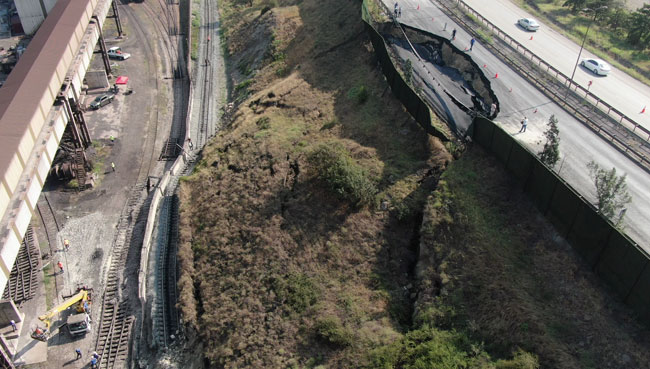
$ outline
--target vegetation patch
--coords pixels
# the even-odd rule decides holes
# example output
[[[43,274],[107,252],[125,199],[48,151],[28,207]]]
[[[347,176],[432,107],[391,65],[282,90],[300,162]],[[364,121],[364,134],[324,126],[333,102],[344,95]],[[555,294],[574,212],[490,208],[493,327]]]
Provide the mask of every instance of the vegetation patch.
[[[311,152],[308,159],[310,163],[315,169],[319,178],[326,182],[330,190],[343,198],[351,201],[355,204],[364,205],[368,205],[372,203],[377,190],[375,183],[366,170],[352,159],[349,152],[341,145],[336,143],[326,143],[321,145]]]

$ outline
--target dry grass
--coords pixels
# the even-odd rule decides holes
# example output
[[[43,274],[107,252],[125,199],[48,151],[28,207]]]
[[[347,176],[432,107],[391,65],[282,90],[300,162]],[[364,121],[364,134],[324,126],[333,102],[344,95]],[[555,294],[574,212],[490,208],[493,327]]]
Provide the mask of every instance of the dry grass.
[[[395,219],[395,212],[381,211],[374,205],[357,207],[329,191],[308,163],[308,153],[322,143],[331,142],[341,146],[355,162],[371,174],[379,189],[377,199],[394,205],[408,198],[411,212],[417,212],[433,184],[425,179],[450,160],[443,147],[418,127],[389,92],[383,95],[385,84],[373,56],[369,41],[364,38],[358,2],[305,0],[297,4],[279,1],[280,5],[261,15],[261,9],[269,3],[258,2],[251,8],[240,8],[227,1],[221,6],[231,60],[232,86],[251,78],[228,130],[222,132],[203,150],[203,159],[195,173],[183,181],[181,192],[182,212],[180,263],[182,271],[179,283],[184,320],[199,330],[205,342],[205,356],[216,366],[270,368],[305,367],[357,367],[364,364],[368,350],[395,340],[409,321],[410,301],[403,298],[403,287],[411,283],[408,271],[415,254],[411,242],[415,225]],[[369,95],[363,102],[348,93],[363,86]]]

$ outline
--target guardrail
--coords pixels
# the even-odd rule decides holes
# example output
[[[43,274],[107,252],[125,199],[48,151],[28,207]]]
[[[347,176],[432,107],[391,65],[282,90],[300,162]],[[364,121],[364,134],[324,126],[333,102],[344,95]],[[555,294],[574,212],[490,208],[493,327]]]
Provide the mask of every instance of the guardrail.
[[[489,27],[491,31],[515,48],[515,50],[520,51],[523,55],[528,57],[541,68],[542,64],[550,74],[577,93],[585,94],[585,98],[589,99],[604,112],[627,128],[630,129],[646,142],[650,142],[650,131],[591,92],[586,88],[572,80],[568,76],[561,72],[551,65],[546,62],[519,42],[514,39],[486,19],[462,0],[458,0],[458,4],[484,24]]]
[[[564,88],[558,89],[547,80],[538,76],[538,72],[515,60],[498,47],[485,46],[505,60],[514,70],[532,83],[548,96],[557,102],[602,138],[609,141],[613,146],[645,170],[650,172],[650,131],[625,115],[577,83],[572,82],[567,86],[571,79],[546,62],[520,43],[509,36],[502,30],[490,22],[461,0],[452,0],[455,5],[475,17],[506,44],[532,62],[531,65],[553,77],[562,84]],[[572,102],[561,95],[569,88],[575,93]],[[441,1],[435,1],[449,14],[454,14],[452,8],[446,5]],[[463,20],[456,17],[456,20],[468,29],[473,28]],[[596,115],[599,111],[608,121],[602,120],[598,121]],[[585,108],[584,104],[590,104],[593,108]],[[636,145],[630,144],[631,139]]]

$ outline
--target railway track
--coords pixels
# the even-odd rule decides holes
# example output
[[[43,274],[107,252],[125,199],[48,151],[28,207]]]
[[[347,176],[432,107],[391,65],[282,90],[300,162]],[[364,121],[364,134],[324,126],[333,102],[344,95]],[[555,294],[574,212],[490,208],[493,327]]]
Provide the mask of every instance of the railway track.
[[[169,187],[170,191],[166,193],[160,211],[157,243],[158,241],[156,268],[156,286],[157,292],[154,302],[154,310],[153,314],[154,322],[154,339],[159,347],[166,347],[173,342],[172,336],[178,336],[180,325],[179,315],[176,306],[177,295],[176,286],[177,267],[176,258],[178,239],[178,197],[173,192],[177,186],[179,177],[175,177]]]
[[[137,290],[132,284],[137,282],[137,278],[125,276],[127,261],[130,251],[141,248],[141,233],[134,234],[134,230],[139,226],[147,215],[149,197],[145,189],[148,177],[156,162],[155,156],[155,143],[158,138],[159,126],[161,117],[158,113],[158,109],[154,109],[150,119],[150,129],[143,144],[143,153],[136,182],[131,191],[118,221],[117,230],[107,268],[103,277],[104,287],[100,317],[94,321],[98,324],[96,337],[95,350],[100,355],[99,368],[104,369],[126,367],[130,349],[130,342],[134,320],[134,307],[128,296],[123,296],[122,291],[127,292]],[[121,6],[121,10],[130,20],[134,32],[142,44],[146,57],[151,60],[157,59],[149,32],[143,28],[140,18],[135,10],[127,6]],[[151,74],[149,83],[158,91],[161,78],[154,69]],[[144,10],[151,15],[147,7],[143,6]]]
[[[133,240],[133,231],[148,197],[143,184],[139,183],[134,186],[118,222],[117,233],[113,244],[112,253],[105,281],[102,302],[102,310],[100,318],[95,350],[100,356],[99,369],[123,367],[128,356],[131,327],[134,319],[133,314],[125,298],[121,294],[124,281],[124,272],[129,248]]]
[[[42,201],[38,201],[36,207],[45,231],[50,251],[49,257],[52,262],[56,245],[58,245],[57,239],[60,227],[48,198],[44,192],[42,195]],[[55,298],[58,299],[60,289],[58,285],[57,278],[53,278],[55,287]]]
[[[213,7],[210,0],[203,0],[203,10],[202,14],[205,27],[201,28],[204,33],[203,42],[204,48],[203,48],[205,59],[203,66],[204,67],[202,84],[201,89],[201,109],[199,119],[199,124],[196,143],[198,148],[204,146],[210,135],[210,120],[214,118],[211,116],[214,72],[211,59],[213,54],[213,43],[210,37],[214,32],[215,22],[212,22],[213,16]]]
[[[30,225],[27,230],[19,251],[18,255],[10,274],[10,278],[3,293],[2,299],[10,299],[19,305],[35,296],[37,284],[37,276],[39,261],[39,250],[34,239],[34,232]]]

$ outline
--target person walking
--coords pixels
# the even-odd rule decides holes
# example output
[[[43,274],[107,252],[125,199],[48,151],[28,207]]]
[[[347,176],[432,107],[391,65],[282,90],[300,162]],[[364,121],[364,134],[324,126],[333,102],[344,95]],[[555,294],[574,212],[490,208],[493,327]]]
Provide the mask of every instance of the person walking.
[[[96,369],[97,368],[97,364],[98,360],[97,359],[93,357],[90,362],[91,366],[92,369]]]
[[[113,172],[117,171],[116,170],[115,167],[115,163],[113,162],[111,162],[111,167]]]
[[[519,132],[520,133],[525,132],[527,128],[528,120],[529,119],[525,116],[523,120],[521,122],[521,126],[522,126]]]
[[[99,354],[95,351],[93,351],[92,356],[94,358],[97,360],[99,360]]]
[[[14,320],[10,320],[10,324],[12,327],[14,333],[17,329],[17,326]]]
[[[476,41],[474,37],[473,36],[470,42],[470,49],[469,49],[471,52]]]
[[[57,264],[58,268],[60,269],[60,273],[63,273],[64,272],[64,268],[62,263],[60,260]]]
[[[80,349],[78,348],[75,350],[76,354],[76,360],[80,359],[81,357],[82,359],[82,353]]]
[[[69,249],[69,245],[70,247],[69,241],[68,239],[64,239],[63,244],[64,242],[64,247],[65,251],[68,251]]]
[[[450,39],[455,40],[456,36],[456,32],[457,32],[455,28],[452,30],[452,38]]]
[[[115,138],[113,135],[110,135],[109,138],[112,144],[113,142],[114,144]]]

